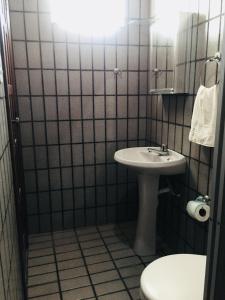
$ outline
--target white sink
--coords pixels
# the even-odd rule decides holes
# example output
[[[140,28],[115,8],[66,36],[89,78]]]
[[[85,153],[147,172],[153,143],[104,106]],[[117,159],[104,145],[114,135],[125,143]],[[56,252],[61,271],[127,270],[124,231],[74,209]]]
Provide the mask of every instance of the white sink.
[[[163,155],[165,156],[160,155],[156,152],[150,152],[149,147],[136,147],[134,148],[130,148],[119,150],[115,152],[114,159],[118,162],[124,165],[135,168],[138,171],[143,173],[165,175],[172,175],[182,173],[184,172],[186,162],[184,156],[172,150],[168,150],[168,155]],[[160,150],[160,147],[150,147],[153,149]]]
[[[162,152],[159,147],[136,147],[134,148],[129,148],[116,151],[114,157],[116,161],[128,167],[130,167],[136,170],[138,174],[139,200],[139,209],[138,218],[134,248],[135,252],[139,255],[152,255],[156,254],[156,213],[158,202],[158,193],[159,175],[172,175],[184,173],[185,169],[186,161],[184,156],[174,151],[168,149],[166,152]]]

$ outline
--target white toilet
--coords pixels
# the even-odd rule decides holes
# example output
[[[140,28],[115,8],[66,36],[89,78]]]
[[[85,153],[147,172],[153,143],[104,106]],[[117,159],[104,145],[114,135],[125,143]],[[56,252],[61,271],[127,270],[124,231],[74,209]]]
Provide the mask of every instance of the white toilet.
[[[156,260],[147,266],[142,273],[140,283],[140,296],[142,300],[203,300],[204,284],[206,261],[206,256],[201,255],[183,254],[178,254],[176,255],[171,255],[160,258]]]

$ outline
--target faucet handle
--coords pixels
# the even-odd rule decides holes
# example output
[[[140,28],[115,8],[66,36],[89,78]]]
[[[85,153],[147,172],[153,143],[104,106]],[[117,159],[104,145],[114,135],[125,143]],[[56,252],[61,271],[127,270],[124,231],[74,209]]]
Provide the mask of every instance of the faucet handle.
[[[167,145],[163,144],[162,143],[161,150],[164,152],[168,151],[168,149]]]

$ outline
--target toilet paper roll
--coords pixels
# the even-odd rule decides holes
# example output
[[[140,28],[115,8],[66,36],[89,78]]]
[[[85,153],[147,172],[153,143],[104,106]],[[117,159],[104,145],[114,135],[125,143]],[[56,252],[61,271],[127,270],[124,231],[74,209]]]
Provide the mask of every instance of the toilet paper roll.
[[[206,203],[198,201],[189,201],[187,204],[187,205],[186,209],[188,213],[192,218],[201,222],[204,222],[208,220],[210,215],[210,207]]]

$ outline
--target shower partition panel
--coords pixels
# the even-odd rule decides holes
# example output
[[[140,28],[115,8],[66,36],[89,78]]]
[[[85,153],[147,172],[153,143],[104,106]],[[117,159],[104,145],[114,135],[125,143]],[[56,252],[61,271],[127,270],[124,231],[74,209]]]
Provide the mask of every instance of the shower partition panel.
[[[23,183],[22,160],[20,142],[20,137],[18,111],[17,102],[15,92],[14,65],[13,61],[12,48],[10,25],[8,0],[0,0],[0,39],[2,63],[5,96],[7,112],[10,143],[11,155],[12,159],[13,175],[15,199],[15,203],[17,216],[17,222],[19,241],[22,271],[24,276],[24,291],[25,289],[25,275],[26,251],[27,245],[26,222],[26,211],[25,198],[23,192]]]
[[[225,298],[224,279],[225,281],[225,86],[224,82],[225,74],[225,42],[222,43],[222,60],[220,68],[220,90],[218,100],[218,117],[217,124],[216,145],[214,151],[212,181],[211,204],[211,216],[209,224],[208,244],[207,255],[207,261],[206,274],[205,287],[204,300],[220,300]],[[225,30],[223,33],[223,41],[225,41]]]

